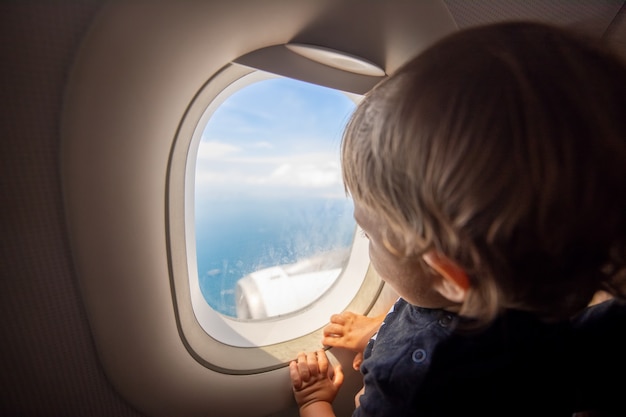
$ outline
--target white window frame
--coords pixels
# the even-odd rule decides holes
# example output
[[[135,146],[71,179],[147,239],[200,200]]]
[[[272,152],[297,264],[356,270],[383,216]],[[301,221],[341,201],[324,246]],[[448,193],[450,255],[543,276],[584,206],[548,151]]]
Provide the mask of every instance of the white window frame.
[[[227,373],[252,373],[280,367],[294,358],[298,351],[321,347],[321,330],[328,322],[330,315],[347,309],[364,314],[371,308],[382,288],[382,283],[376,274],[369,269],[368,246],[367,240],[360,233],[356,233],[347,265],[330,289],[314,303],[300,310],[283,316],[251,321],[241,320],[223,315],[212,309],[202,295],[199,284],[197,266],[194,213],[195,177],[197,153],[203,131],[212,114],[229,96],[252,83],[275,76],[266,72],[233,63],[226,66],[202,87],[188,108],[178,131],[170,157],[168,173],[168,244],[173,292],[179,332],[188,350],[195,358],[206,366]]]

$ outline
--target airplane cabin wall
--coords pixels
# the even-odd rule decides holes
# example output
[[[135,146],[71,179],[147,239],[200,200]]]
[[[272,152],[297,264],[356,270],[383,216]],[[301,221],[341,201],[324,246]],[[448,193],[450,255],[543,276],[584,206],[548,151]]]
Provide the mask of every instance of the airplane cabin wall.
[[[0,55],[2,59],[0,74],[1,115],[0,134],[0,196],[1,202],[0,235],[0,416],[98,416],[139,417],[143,416],[115,392],[105,375],[99,361],[79,293],[69,245],[62,196],[59,161],[60,145],[60,121],[65,85],[79,45],[100,8],[101,1],[56,1],[0,2]]]
[[[60,122],[66,84],[80,44],[101,8],[102,2],[97,0],[57,1],[0,2],[0,56],[3,62],[0,71],[1,122],[0,127],[0,234],[0,399],[0,416],[92,416],[147,417],[132,406],[114,389],[101,366],[82,301],[68,236],[62,192],[60,156],[61,130]],[[447,5],[460,28],[503,18],[523,2],[446,0]],[[622,8],[609,20],[610,26],[604,37],[626,58],[626,24],[624,2],[603,1],[607,8]],[[587,22],[591,31],[598,31],[596,24],[605,25],[607,14],[591,17]],[[467,8],[470,3],[477,5],[475,9]],[[488,9],[495,4],[497,11]]]

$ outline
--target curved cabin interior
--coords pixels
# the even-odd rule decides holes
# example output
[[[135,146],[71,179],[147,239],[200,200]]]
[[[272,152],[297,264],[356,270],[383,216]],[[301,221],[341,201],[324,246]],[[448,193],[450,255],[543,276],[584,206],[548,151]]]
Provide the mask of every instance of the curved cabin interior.
[[[456,30],[501,20],[535,20],[573,27],[609,44],[626,58],[626,2],[615,0],[574,1],[454,0],[370,0],[112,1],[1,2],[2,109],[0,167],[2,174],[0,320],[0,414],[4,416],[88,416],[149,417],[194,416],[297,417],[286,365],[298,351],[320,348],[321,330],[332,314],[346,309],[377,316],[394,296],[370,268],[365,241],[357,229],[341,183],[338,153],[341,129],[362,95],[436,40]],[[350,416],[361,380],[348,353],[330,348],[331,361],[343,364],[347,379],[334,406],[338,415]]]

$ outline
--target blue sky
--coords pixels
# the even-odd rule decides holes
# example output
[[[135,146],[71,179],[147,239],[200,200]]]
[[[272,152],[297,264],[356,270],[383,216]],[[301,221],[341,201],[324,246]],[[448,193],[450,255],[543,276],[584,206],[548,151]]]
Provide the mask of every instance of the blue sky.
[[[355,103],[342,92],[286,78],[274,78],[254,83],[234,93],[212,115],[203,133],[198,153],[196,169],[196,187],[198,196],[229,196],[234,193],[239,196],[262,197],[345,197],[341,180],[339,160],[339,147],[344,126],[355,107]]]

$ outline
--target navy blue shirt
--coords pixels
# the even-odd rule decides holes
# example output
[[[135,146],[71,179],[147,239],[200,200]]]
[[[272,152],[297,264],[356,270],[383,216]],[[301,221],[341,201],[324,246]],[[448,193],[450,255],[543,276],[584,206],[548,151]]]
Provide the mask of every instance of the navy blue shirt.
[[[399,417],[404,416],[564,416],[571,417],[575,411],[604,410],[611,416],[626,416],[626,344],[622,335],[626,327],[626,304],[610,301],[589,308],[571,321],[547,324],[526,313],[511,311],[499,318],[487,330],[476,333],[456,332],[459,318],[449,312],[415,307],[400,298],[391,309],[377,333],[366,347],[361,370],[364,379],[365,391],[353,416]]]

